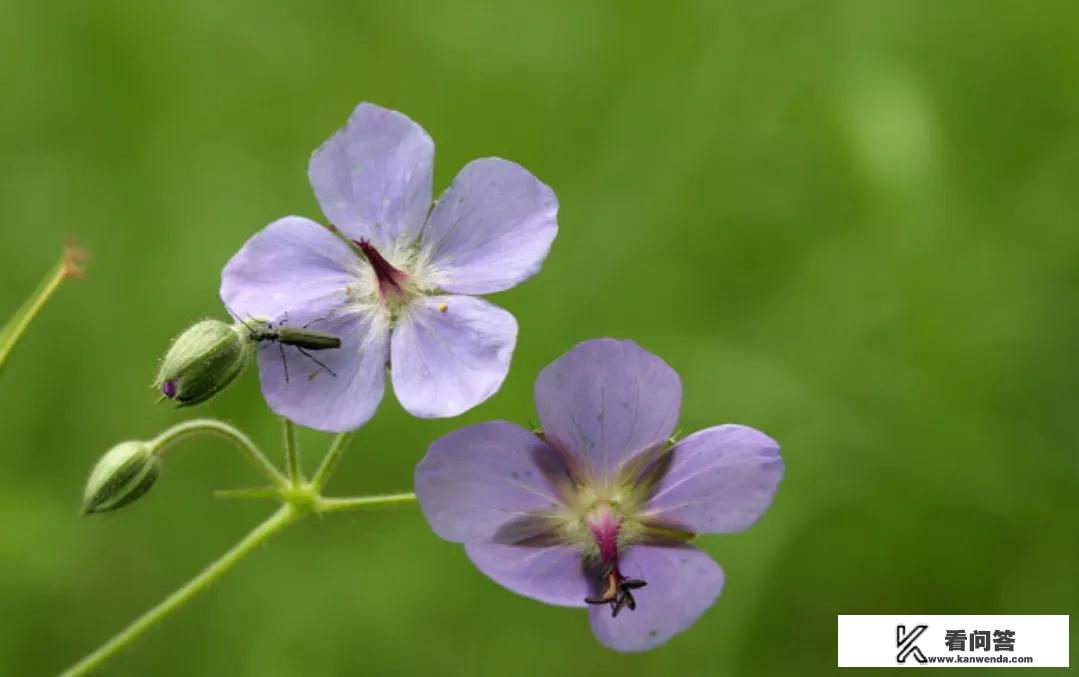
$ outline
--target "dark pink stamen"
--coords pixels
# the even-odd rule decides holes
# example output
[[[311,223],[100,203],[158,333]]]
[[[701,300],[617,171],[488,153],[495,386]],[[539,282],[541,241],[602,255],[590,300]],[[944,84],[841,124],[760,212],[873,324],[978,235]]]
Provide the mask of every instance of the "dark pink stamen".
[[[621,521],[611,513],[605,513],[596,520],[589,523],[589,527],[602,557],[605,563],[616,564],[618,552],[617,542]]]
[[[606,604],[610,606],[613,616],[617,616],[624,606],[634,611],[636,603],[631,591],[646,586],[646,581],[626,578],[619,569],[618,546],[618,536],[621,525],[621,519],[610,511],[605,511],[596,518],[589,521],[589,527],[604,563],[603,572],[599,578],[600,586],[599,594],[585,599],[588,604]]]
[[[408,278],[408,274],[389,263],[366,237],[357,241],[353,241],[362,251],[375,273],[378,281],[380,295],[384,298],[389,294],[402,295],[404,291],[403,286]]]

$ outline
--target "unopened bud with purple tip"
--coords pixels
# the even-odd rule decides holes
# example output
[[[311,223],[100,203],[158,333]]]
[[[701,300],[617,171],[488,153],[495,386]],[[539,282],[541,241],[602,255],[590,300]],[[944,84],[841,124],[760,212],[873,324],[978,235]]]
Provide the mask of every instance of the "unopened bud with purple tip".
[[[164,382],[161,386],[162,393],[167,399],[172,399],[176,396],[177,392],[176,382],[171,380]]]
[[[242,324],[232,325],[219,320],[207,319],[194,324],[176,338],[163,359],[155,385],[165,398],[176,401],[179,406],[191,406],[208,400],[229,385],[247,366],[253,350],[249,332]]]

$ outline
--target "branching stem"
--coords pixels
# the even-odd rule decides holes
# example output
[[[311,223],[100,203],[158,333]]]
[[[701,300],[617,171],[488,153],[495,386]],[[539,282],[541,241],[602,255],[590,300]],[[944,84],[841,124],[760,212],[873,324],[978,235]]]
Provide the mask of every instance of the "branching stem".
[[[201,572],[99,647],[63,673],[60,677],[78,677],[93,672],[156,625],[187,604],[274,535],[310,514],[323,514],[405,504],[416,501],[415,493],[403,493],[357,497],[322,497],[321,488],[333,470],[349,438],[348,434],[337,435],[311,482],[305,483],[300,474],[294,427],[286,420],[285,444],[289,478],[282,474],[246,435],[228,424],[210,419],[198,419],[179,424],[167,430],[150,442],[155,454],[160,454],[183,439],[196,434],[213,434],[230,440],[248,456],[273,482],[273,487],[245,489],[224,492],[227,496],[251,498],[277,498],[282,503],[277,511]]]

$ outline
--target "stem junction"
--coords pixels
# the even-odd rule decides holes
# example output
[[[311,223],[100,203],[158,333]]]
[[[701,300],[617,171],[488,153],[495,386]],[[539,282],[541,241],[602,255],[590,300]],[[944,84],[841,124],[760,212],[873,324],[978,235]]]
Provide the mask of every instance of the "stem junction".
[[[195,576],[129,625],[61,674],[61,677],[74,677],[90,674],[159,623],[181,608],[209,587],[270,538],[310,514],[318,515],[409,503],[417,500],[414,493],[403,493],[355,497],[324,497],[321,492],[336,467],[351,435],[342,433],[334,439],[311,481],[305,481],[302,476],[294,426],[290,421],[285,421],[286,472],[282,473],[248,437],[231,425],[212,419],[197,419],[175,425],[149,442],[154,454],[160,455],[183,439],[198,435],[213,435],[225,438],[234,444],[256,468],[270,480],[270,486],[217,491],[219,497],[273,499],[281,502],[277,510],[230,549]]]

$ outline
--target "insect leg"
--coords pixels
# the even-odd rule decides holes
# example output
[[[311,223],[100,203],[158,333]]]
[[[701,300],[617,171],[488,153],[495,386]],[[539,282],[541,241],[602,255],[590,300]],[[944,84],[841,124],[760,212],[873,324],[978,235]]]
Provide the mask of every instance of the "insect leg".
[[[307,350],[298,346],[295,346],[299,352],[309,358],[323,369],[329,373],[335,378],[337,378],[337,374],[327,366],[308,352]]]
[[[283,366],[286,383],[290,382],[289,381],[289,377],[286,357],[283,349],[283,345],[278,342],[281,358]]]

